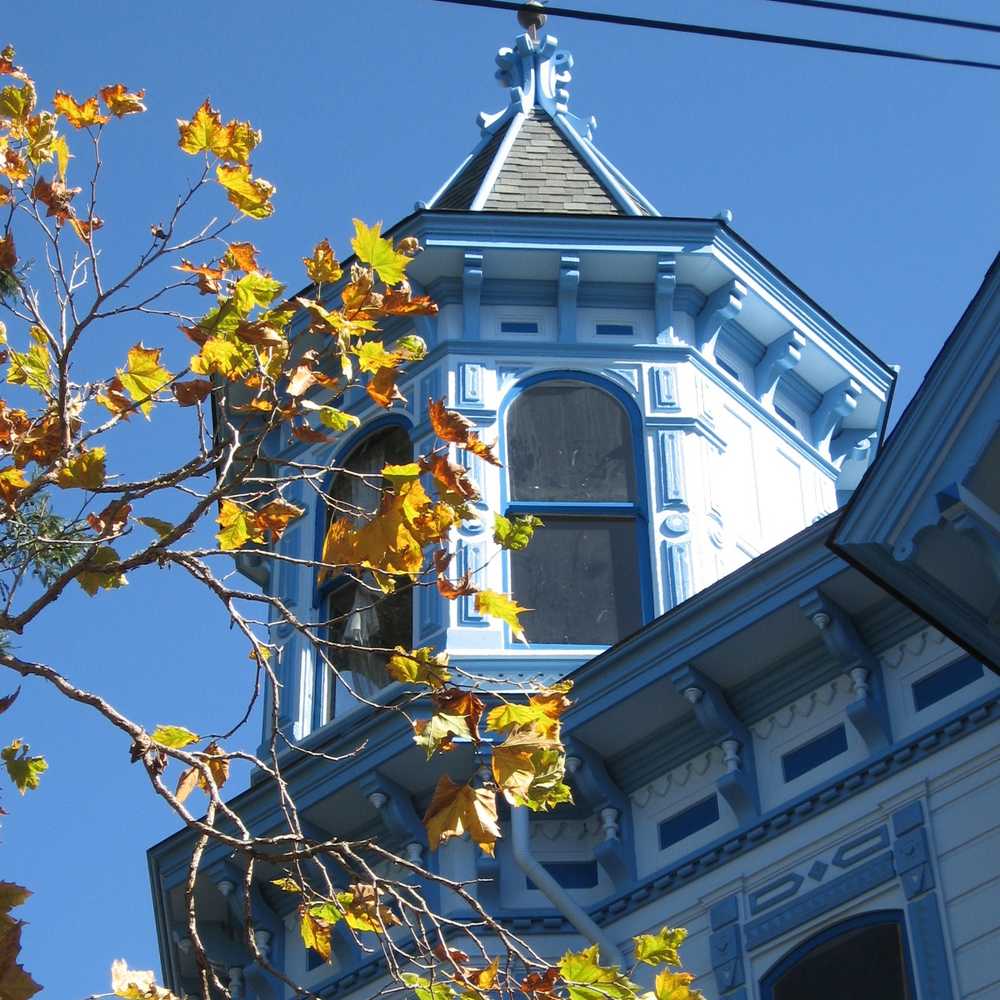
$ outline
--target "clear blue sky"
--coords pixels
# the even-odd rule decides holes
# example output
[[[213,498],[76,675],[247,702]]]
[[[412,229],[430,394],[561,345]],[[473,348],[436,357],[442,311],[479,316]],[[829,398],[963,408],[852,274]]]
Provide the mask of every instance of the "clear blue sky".
[[[664,214],[703,216],[731,208],[738,231],[885,360],[903,365],[896,417],[970,298],[998,248],[1000,73],[933,67],[555,20],[548,27],[576,56],[571,111],[599,117],[598,143]],[[248,0],[238,6],[185,3],[146,5],[104,0],[99,4],[5,5],[2,30],[47,97],[57,86],[83,98],[111,80],[147,88],[148,115],[119,124],[108,142],[107,184],[102,202],[108,259],[126,260],[194,167],[176,148],[175,117],[188,117],[208,94],[227,116],[249,118],[265,132],[255,171],[278,185],[274,220],[245,227],[276,276],[297,287],[303,280],[299,257],[325,235],[343,252],[352,215],[394,222],[431,194],[476,141],[475,115],[506,101],[492,77],[494,52],[516,34],[513,14],[456,8],[423,0],[277,4]],[[73,1000],[108,989],[108,966],[120,954],[138,968],[158,967],[144,851],[176,826],[128,758],[128,743],[86,712],[29,681],[17,706],[2,719],[3,740],[22,735],[51,761],[41,790],[23,800],[5,789],[0,877],[23,882],[37,893],[26,909],[25,962],[55,1000]],[[90,600],[73,592],[21,644],[24,654],[47,658],[148,724],[177,721],[197,730],[239,717],[249,676],[246,650],[209,599],[176,573],[146,571],[124,591]],[[753,0],[603,0],[583,6],[1000,60],[1000,37],[800,10]],[[168,343],[175,359],[187,352],[176,331],[129,324],[113,331],[93,357],[106,367],[118,363],[131,342]],[[148,462],[149,446],[174,448],[183,425],[166,423],[123,436],[116,467],[127,474]],[[897,0],[900,7],[999,21],[995,0]]]

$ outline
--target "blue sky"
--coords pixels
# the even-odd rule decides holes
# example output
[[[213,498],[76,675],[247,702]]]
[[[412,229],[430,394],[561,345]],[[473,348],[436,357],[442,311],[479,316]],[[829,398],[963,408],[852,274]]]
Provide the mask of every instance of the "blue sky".
[[[665,215],[704,216],[731,208],[739,232],[885,360],[903,365],[894,413],[897,417],[997,252],[1000,73],[933,67],[552,19],[548,28],[576,57],[570,110],[599,118],[596,141]],[[134,4],[105,0],[83,14],[76,4],[21,5],[5,7],[3,31],[47,98],[57,86],[82,98],[112,80],[147,89],[148,115],[120,123],[109,136],[102,211],[108,262],[126,263],[195,167],[176,147],[175,117],[188,117],[207,94],[226,116],[249,118],[265,132],[254,170],[278,186],[274,220],[244,227],[275,275],[296,287],[304,282],[299,258],[324,236],[345,253],[352,215],[394,222],[430,196],[476,141],[475,114],[506,102],[493,77],[495,50],[515,37],[514,15],[411,0],[275,4]],[[71,1000],[107,990],[109,962],[121,954],[138,968],[158,967],[144,850],[176,827],[129,758],[127,742],[82,708],[66,705],[39,683],[26,683],[18,704],[3,719],[3,737],[23,736],[51,762],[41,790],[24,799],[5,789],[0,876],[27,884],[37,894],[25,909],[24,961],[54,999]],[[205,730],[240,717],[250,676],[245,649],[207,596],[175,572],[145,571],[126,590],[92,600],[73,592],[20,643],[24,654],[48,659],[149,725],[166,720]],[[760,0],[674,0],[669,17],[1000,60],[998,37],[783,7]],[[159,453],[176,449],[187,425],[166,420],[123,432],[114,458],[121,473],[140,471]],[[140,337],[180,359],[188,350],[173,328],[130,323],[111,327],[88,357],[108,371]],[[997,21],[993,0],[923,0],[919,10]],[[656,0],[579,4],[647,16],[666,16]]]

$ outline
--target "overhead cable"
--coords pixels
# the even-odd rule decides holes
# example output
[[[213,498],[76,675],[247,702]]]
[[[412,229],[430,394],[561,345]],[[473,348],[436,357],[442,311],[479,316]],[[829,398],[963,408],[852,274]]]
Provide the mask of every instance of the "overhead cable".
[[[886,8],[879,8],[830,0],[764,0],[767,2],[881,17],[972,30],[1000,33],[1000,24],[994,24],[898,10]]]
[[[547,5],[544,9],[546,14],[580,20],[667,31],[819,50],[865,55],[916,62],[1000,71],[1000,63],[952,57],[937,56],[909,51],[858,45],[816,39],[670,21]],[[509,0],[434,0],[434,2],[490,9],[517,11],[525,5]]]

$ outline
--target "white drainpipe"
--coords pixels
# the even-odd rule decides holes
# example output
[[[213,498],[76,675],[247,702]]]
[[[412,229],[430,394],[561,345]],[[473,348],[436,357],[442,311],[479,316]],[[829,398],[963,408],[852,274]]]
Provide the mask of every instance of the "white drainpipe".
[[[625,962],[619,949],[582,908],[569,895],[532,854],[530,844],[530,817],[528,808],[512,806],[510,810],[511,818],[511,849],[516,864],[564,917],[590,942],[598,945],[603,964],[625,968]]]

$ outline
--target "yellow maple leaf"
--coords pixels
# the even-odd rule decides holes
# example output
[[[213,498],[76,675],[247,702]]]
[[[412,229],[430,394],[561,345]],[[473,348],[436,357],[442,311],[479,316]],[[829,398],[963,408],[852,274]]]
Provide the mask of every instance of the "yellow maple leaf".
[[[81,129],[96,125],[102,125],[108,122],[108,117],[101,114],[97,97],[90,97],[81,103],[76,101],[70,94],[57,90],[53,99],[53,105],[57,113],[62,115],[73,128]]]
[[[523,629],[518,618],[520,613],[531,610],[520,606],[513,600],[505,595],[489,590],[481,590],[476,593],[475,600],[475,610],[488,617],[500,619],[509,625],[515,638],[526,641]]]
[[[446,774],[439,779],[432,800],[423,819],[427,832],[430,849],[434,850],[449,839],[467,832],[473,841],[487,854],[493,855],[495,842],[500,837],[495,793],[485,788],[474,788],[468,784],[456,785]]]
[[[264,539],[263,532],[256,519],[255,512],[228,499],[222,499],[220,506],[220,512],[216,520],[222,530],[216,534],[220,549],[227,551],[233,551],[241,548],[249,542],[262,543]]]
[[[0,497],[6,504],[11,504],[15,498],[17,492],[27,487],[29,484],[21,470],[17,468],[8,468],[0,472]]]
[[[128,350],[126,368],[117,370],[117,378],[123,389],[132,399],[147,419],[152,409],[155,395],[173,378],[173,374],[159,364],[162,348],[148,349],[140,343]]]
[[[382,222],[369,227],[359,219],[354,219],[355,235],[352,239],[352,247],[359,260],[373,268],[385,285],[396,285],[402,281],[407,267],[411,261],[407,255],[394,249],[391,241],[381,236]]]
[[[120,118],[126,115],[146,112],[146,107],[142,100],[145,95],[145,91],[129,92],[124,84],[119,83],[102,87],[99,93],[110,114]]]
[[[27,141],[27,155],[31,163],[37,166],[49,161],[54,154],[54,146],[57,136],[55,128],[57,116],[51,112],[43,111],[37,115],[29,117],[25,126]]]
[[[178,144],[181,150],[191,155],[195,155],[201,152],[209,152],[221,157],[230,142],[231,132],[222,122],[219,112],[212,108],[207,98],[190,120],[177,119],[179,134]]]
[[[226,191],[230,202],[242,213],[252,218],[261,219],[270,216],[273,212],[274,208],[270,201],[277,189],[266,180],[251,177],[249,166],[243,165],[230,166],[222,163],[216,169],[217,179]]]
[[[96,447],[90,450],[82,450],[64,463],[57,473],[57,484],[63,488],[77,488],[95,490],[104,485],[105,479],[105,460],[106,448]]]
[[[315,246],[311,256],[302,258],[308,277],[317,284],[335,282],[342,276],[342,269],[327,238]]]

